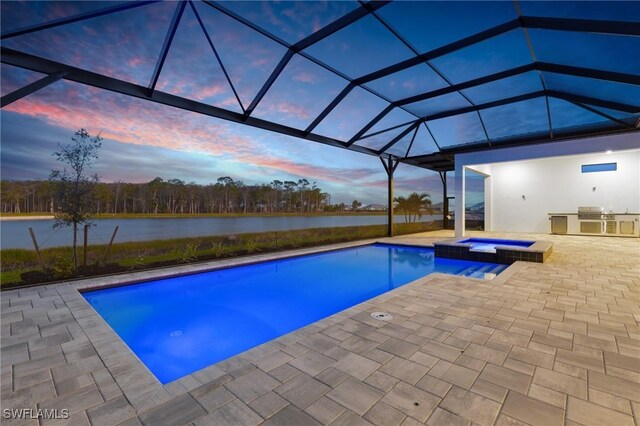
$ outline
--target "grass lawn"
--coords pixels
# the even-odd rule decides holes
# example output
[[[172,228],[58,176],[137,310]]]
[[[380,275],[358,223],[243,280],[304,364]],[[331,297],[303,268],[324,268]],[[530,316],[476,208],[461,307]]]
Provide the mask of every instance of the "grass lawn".
[[[371,225],[369,226],[322,228],[272,232],[239,234],[233,237],[217,236],[119,243],[112,246],[107,255],[107,245],[90,245],[87,250],[87,265],[74,274],[72,262],[72,247],[58,247],[48,248],[41,251],[42,265],[34,250],[18,249],[10,249],[0,250],[2,261],[0,272],[0,284],[3,289],[24,285],[44,283],[75,278],[83,278],[100,275],[124,272],[246,255],[373,238],[386,237],[386,225]],[[439,222],[436,226],[423,223],[395,224],[395,234],[405,234],[425,231],[439,228]],[[79,263],[83,258],[82,247],[78,247]]]

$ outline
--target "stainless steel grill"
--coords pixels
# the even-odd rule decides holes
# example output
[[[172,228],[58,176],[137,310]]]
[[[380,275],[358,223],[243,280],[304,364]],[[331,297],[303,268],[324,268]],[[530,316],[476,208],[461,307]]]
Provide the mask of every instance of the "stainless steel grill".
[[[601,207],[578,207],[578,220],[603,220],[604,209]]]

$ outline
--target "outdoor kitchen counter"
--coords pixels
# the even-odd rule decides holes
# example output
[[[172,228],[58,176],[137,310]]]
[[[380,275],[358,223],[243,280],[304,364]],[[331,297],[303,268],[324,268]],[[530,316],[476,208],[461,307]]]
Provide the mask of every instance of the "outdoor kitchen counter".
[[[618,216],[640,216],[640,213],[620,213],[614,212],[612,213],[606,212],[603,214],[612,214]],[[561,216],[576,215],[577,217],[578,213],[577,212],[569,213],[559,213],[553,212],[555,213],[546,213],[550,216]]]
[[[549,232],[555,234],[580,235],[597,235],[608,236],[631,237],[640,237],[640,213],[634,213],[604,212],[604,219],[580,219],[577,212],[568,212],[560,213],[558,212],[548,213],[549,223]],[[558,228],[553,229],[552,222],[559,217],[566,217],[566,229],[558,231]],[[585,228],[584,223],[590,223],[592,227],[598,221],[601,225],[601,232],[588,232],[592,229]]]

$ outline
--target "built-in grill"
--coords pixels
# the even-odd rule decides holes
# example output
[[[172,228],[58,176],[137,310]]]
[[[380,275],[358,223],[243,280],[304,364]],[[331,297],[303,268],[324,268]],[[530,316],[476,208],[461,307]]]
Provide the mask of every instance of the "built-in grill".
[[[604,222],[603,223],[604,209],[601,207],[578,207],[578,218],[580,222],[580,232],[583,233],[595,234],[599,234],[603,232],[603,228]]]
[[[578,220],[603,220],[604,209],[601,207],[578,207]]]

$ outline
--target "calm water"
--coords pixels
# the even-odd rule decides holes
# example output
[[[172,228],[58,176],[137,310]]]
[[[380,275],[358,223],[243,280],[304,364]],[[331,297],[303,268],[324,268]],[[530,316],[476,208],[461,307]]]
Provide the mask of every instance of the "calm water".
[[[300,216],[274,217],[191,218],[125,219],[107,219],[95,221],[96,225],[90,229],[89,244],[107,244],[115,227],[120,226],[115,242],[142,241],[213,235],[224,235],[268,231],[280,231],[313,228],[347,226],[357,226],[386,224],[387,218],[384,214],[372,216],[326,216],[304,217]],[[72,242],[72,232],[70,228],[52,229],[53,220],[22,220],[18,221],[0,221],[2,248],[34,248],[27,228],[32,227],[41,248],[60,246],[70,246]],[[395,223],[404,223],[404,216],[396,216]],[[423,216],[422,220],[431,220],[431,217]],[[433,219],[441,219],[440,216]]]
[[[485,238],[470,238],[458,242],[462,243],[466,243],[471,244],[471,250],[491,252],[496,253],[496,246],[529,247],[534,244],[534,241],[514,240],[489,239]]]
[[[167,383],[403,285],[434,272],[482,278],[485,273],[498,273],[505,269],[504,265],[439,258],[435,258],[433,250],[423,248],[375,244],[360,247],[261,263],[216,271],[88,292],[83,294],[86,299],[162,383]]]

